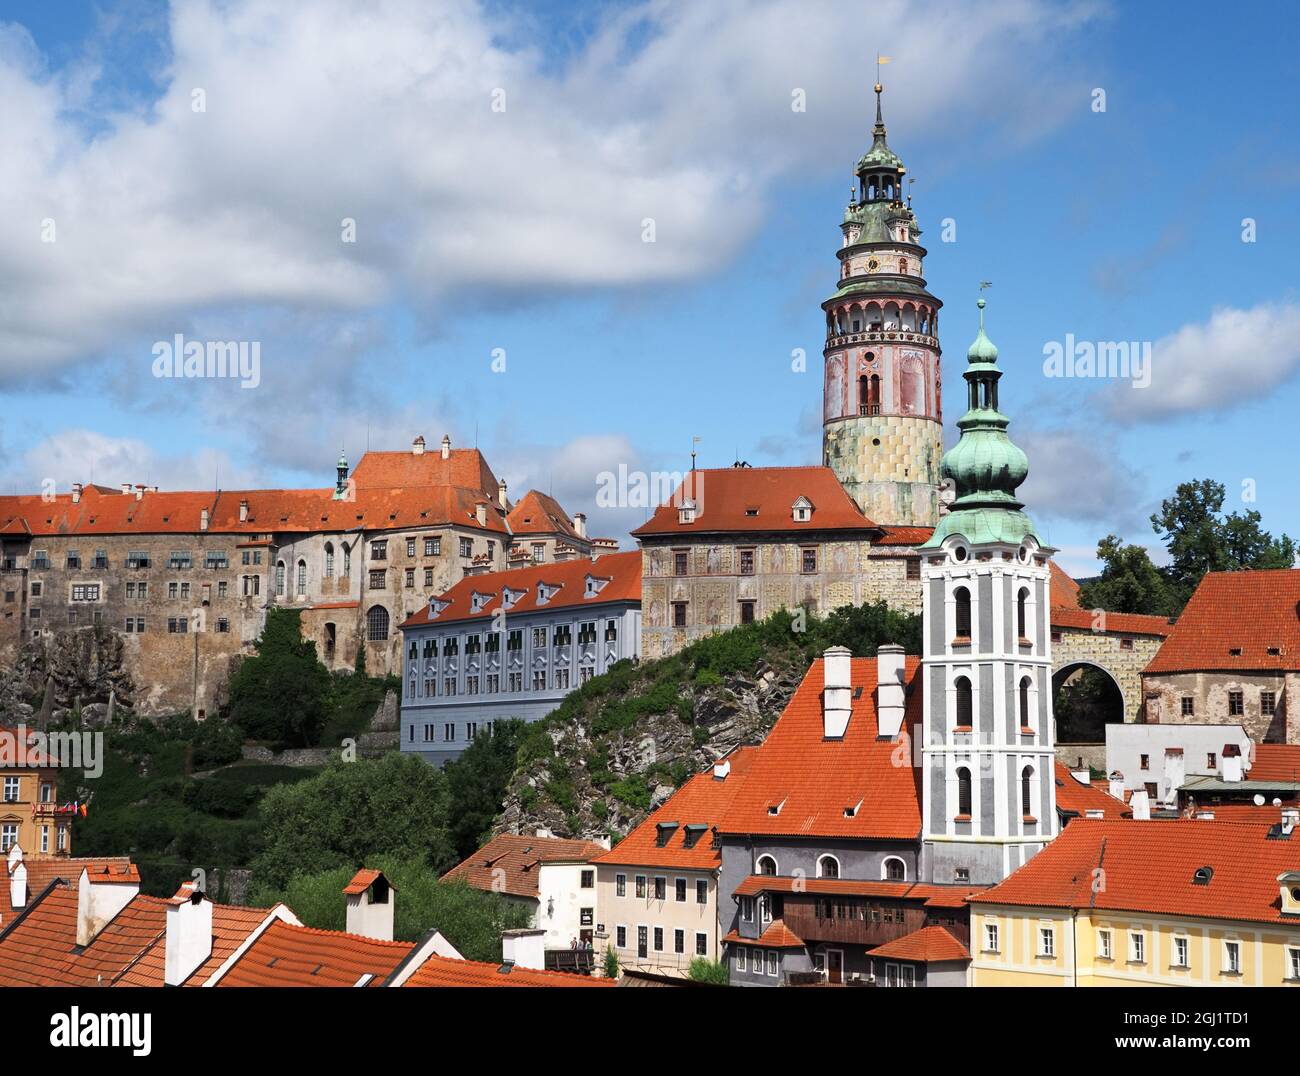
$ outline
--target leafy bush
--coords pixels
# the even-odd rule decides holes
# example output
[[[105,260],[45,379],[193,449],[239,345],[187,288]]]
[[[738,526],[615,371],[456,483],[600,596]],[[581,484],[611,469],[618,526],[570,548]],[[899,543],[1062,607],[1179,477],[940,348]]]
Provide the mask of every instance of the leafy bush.
[[[729,984],[729,975],[726,965],[719,961],[714,961],[698,956],[693,958],[688,968],[688,978],[693,982],[724,986]]]

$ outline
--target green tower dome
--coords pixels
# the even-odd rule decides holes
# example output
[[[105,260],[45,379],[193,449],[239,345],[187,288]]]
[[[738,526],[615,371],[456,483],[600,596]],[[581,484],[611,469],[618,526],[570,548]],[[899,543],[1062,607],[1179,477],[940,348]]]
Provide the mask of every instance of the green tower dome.
[[[960,534],[971,544],[998,543],[1017,545],[1028,535],[1043,545],[1015,492],[1028,476],[1028,456],[1007,437],[1008,418],[998,410],[998,383],[1002,374],[997,364],[998,350],[984,330],[984,298],[979,299],[980,321],[978,333],[967,354],[969,364],[963,376],[968,385],[968,409],[957,424],[962,433],[958,443],[943,456],[941,474],[952,481],[957,496],[924,548],[935,548],[951,535]]]

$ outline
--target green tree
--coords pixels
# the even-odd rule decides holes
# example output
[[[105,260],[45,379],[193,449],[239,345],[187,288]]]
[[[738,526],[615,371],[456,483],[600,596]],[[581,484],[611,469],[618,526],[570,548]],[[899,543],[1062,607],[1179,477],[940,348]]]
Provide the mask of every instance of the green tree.
[[[620,966],[617,954],[612,944],[608,944],[606,950],[604,960],[604,973],[606,978],[613,980],[617,980],[620,972]]]
[[[502,960],[501,935],[504,930],[531,926],[532,912],[527,906],[496,893],[483,892],[460,881],[440,881],[435,871],[422,859],[378,854],[365,860],[364,866],[381,869],[394,887],[394,937],[399,940],[416,941],[435,928],[467,959],[496,962]],[[259,883],[254,894],[254,904],[265,907],[282,901],[308,926],[342,931],[346,924],[346,905],[342,890],[356,871],[352,866],[341,866],[311,873],[296,873],[281,888]]]
[[[688,978],[694,982],[725,986],[729,984],[729,974],[726,965],[719,961],[710,960],[704,957],[698,956],[693,958],[688,968]]]
[[[273,608],[268,611],[266,623],[257,644],[258,654],[242,661],[229,682],[229,717],[251,737],[300,746],[313,744],[326,719],[331,684],[328,670],[317,660],[315,644],[301,638],[300,611]]]
[[[496,722],[491,729],[480,733],[460,757],[445,767],[450,803],[450,838],[458,856],[464,859],[484,843],[492,824],[500,810],[510,779],[514,773],[519,742],[526,722],[515,719]]]
[[[1295,542],[1285,534],[1275,538],[1261,527],[1261,515],[1257,510],[1224,514],[1225,486],[1208,478],[1180,483],[1173,496],[1163,501],[1160,511],[1151,516],[1153,527],[1165,543],[1171,558],[1166,574],[1181,610],[1206,572],[1250,569],[1289,568],[1294,565],[1297,550]]]
[[[1142,545],[1125,545],[1118,536],[1111,534],[1102,539],[1097,546],[1097,557],[1105,564],[1100,577],[1082,585],[1079,592],[1080,605],[1088,609],[1099,609],[1115,612],[1170,616],[1178,611],[1180,603],[1165,577],[1151,560],[1148,552]]]
[[[447,869],[457,861],[448,833],[448,786],[443,773],[416,757],[395,752],[376,760],[334,761],[319,775],[292,785],[280,785],[268,791],[261,803],[264,849],[254,862],[254,873],[260,884],[279,889],[296,873],[315,873],[333,868],[357,868],[384,854],[421,861],[437,872]]]

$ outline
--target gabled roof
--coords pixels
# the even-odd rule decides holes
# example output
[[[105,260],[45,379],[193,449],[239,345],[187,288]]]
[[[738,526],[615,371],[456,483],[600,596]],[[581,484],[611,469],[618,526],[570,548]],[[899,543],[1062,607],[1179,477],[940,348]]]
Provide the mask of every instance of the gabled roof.
[[[450,486],[476,491],[488,499],[495,500],[498,495],[498,482],[479,449],[451,449],[447,460],[442,459],[440,446],[433,446],[417,456],[413,451],[367,451],[351,472],[351,483],[359,490],[371,488],[400,488]]]
[[[534,899],[538,897],[538,867],[546,863],[568,862],[587,863],[607,851],[602,845],[587,840],[500,834],[443,875],[442,880],[462,880],[474,888]]]
[[[354,987],[365,974],[372,976],[368,986],[379,986],[415,947],[411,942],[381,940],[348,933],[301,926],[277,920],[262,932],[216,984],[220,987],[254,986],[310,987],[315,986]]]
[[[1300,782],[1300,744],[1271,744],[1255,743],[1252,749],[1251,756],[1242,778],[1248,781],[1267,781]]]
[[[363,868],[358,871],[344,888],[342,892],[346,895],[357,895],[365,892],[375,881],[384,876],[380,870]]]
[[[1300,671],[1300,569],[1269,570],[1207,573],[1202,579],[1169,636],[1143,672],[1162,673],[1190,671],[1271,670]]]
[[[1097,821],[1078,819],[1066,826],[1055,840],[999,884],[972,898],[974,904],[1108,910],[1229,920],[1300,925],[1300,917],[1281,914],[1278,875],[1300,867],[1300,830],[1283,839],[1272,838],[1273,825],[1199,820]],[[1198,884],[1194,876],[1203,866],[1212,869],[1208,884]],[[1104,870],[1105,887],[1095,886],[1096,870]]]
[[[621,865],[706,870],[718,869],[721,861],[721,851],[713,847],[713,827],[717,825],[740,789],[758,748],[741,746],[730,753],[718,763],[729,764],[729,773],[723,778],[714,777],[714,766],[693,776],[662,805],[630,832],[612,849],[592,861],[600,865]],[[671,823],[675,824],[666,843],[660,846],[660,824],[666,826]]]
[[[1050,576],[1049,592],[1050,602],[1053,607],[1079,608],[1079,584],[1070,576],[1053,560],[1049,560]]]
[[[930,527],[896,526],[881,526],[882,535],[875,540],[874,545],[883,546],[919,546],[928,540],[932,534],[934,528]]]
[[[210,955],[181,985],[188,987],[202,987],[207,981],[268,918],[277,914],[275,909],[243,907],[213,903],[212,912],[212,950]],[[112,985],[127,987],[161,987],[165,985],[165,967],[166,947],[165,930],[124,973]]]
[[[863,515],[828,466],[787,467],[699,469],[688,473],[683,483],[683,494],[675,493],[656,509],[651,519],[631,532],[634,537],[725,532],[790,532],[831,530],[878,531],[878,527]],[[795,522],[791,513],[795,503],[802,495],[815,506],[808,522]],[[689,499],[698,506],[693,523],[681,523],[677,503]]]
[[[607,987],[616,985],[613,980],[585,975],[447,958],[435,955],[428,958],[402,985],[406,987],[553,987],[560,988]]]
[[[803,948],[806,943],[784,924],[784,920],[776,917],[758,938],[747,938],[742,936],[734,929],[724,937],[723,942],[770,948]]]
[[[641,552],[637,551],[605,554],[594,560],[582,558],[556,563],[547,563],[468,576],[403,622],[401,629],[468,620],[491,621],[496,610],[502,607],[502,589],[507,587],[521,596],[506,610],[510,616],[538,610],[600,605],[615,602],[639,602],[641,595]],[[586,582],[588,575],[603,584],[594,594],[587,595]],[[555,589],[546,602],[539,602],[539,585]],[[475,593],[488,598],[475,611],[473,601]],[[432,609],[435,603],[441,611],[434,615]]]
[[[971,958],[966,946],[949,932],[944,926],[930,925],[868,951],[868,956],[922,963],[933,963],[959,961],[968,963]]]
[[[824,659],[819,658],[811,667],[751,763],[746,778],[718,828],[725,833],[804,836],[917,839],[921,828],[919,751],[915,746],[922,709],[920,659],[905,658],[906,691],[904,733],[898,741],[879,740],[875,698],[877,659],[856,658],[851,660],[852,712],[843,740],[825,740],[821,700],[824,683]]]
[[[1053,606],[1050,611],[1050,624],[1053,629],[1065,628],[1090,631],[1103,630],[1108,633],[1165,637],[1173,631],[1173,626],[1169,618],[1151,615],[1110,612],[1095,614],[1091,611],[1063,606]],[[1097,619],[1104,616],[1104,620]]]
[[[110,866],[121,868],[131,865],[128,857],[72,857],[32,856],[25,855],[22,861],[27,873],[26,897],[29,904],[54,880],[59,877],[72,886],[76,885],[83,868],[92,871],[99,867]],[[7,857],[0,857],[0,928],[6,927],[22,908],[15,909],[11,903],[11,883]]]
[[[535,490],[530,490],[515,505],[506,517],[511,533],[516,536],[557,535],[582,541],[570,518],[554,498]]]
[[[1086,817],[1089,811],[1102,810],[1106,819],[1131,818],[1132,812],[1124,802],[1110,795],[1108,790],[1092,784],[1084,784],[1075,778],[1069,768],[1057,760],[1054,765],[1056,790],[1056,806],[1059,811]]]

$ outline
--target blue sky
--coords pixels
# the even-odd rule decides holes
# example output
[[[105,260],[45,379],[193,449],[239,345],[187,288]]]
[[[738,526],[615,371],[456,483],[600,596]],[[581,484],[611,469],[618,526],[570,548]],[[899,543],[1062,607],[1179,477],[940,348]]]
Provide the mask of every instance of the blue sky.
[[[79,480],[160,482],[165,488],[330,483],[336,451],[406,447],[415,435],[479,444],[515,494],[535,485],[592,514],[592,530],[624,537],[644,512],[593,508],[597,474],[608,468],[684,470],[696,435],[703,465],[818,463],[822,301],[835,286],[838,231],[852,164],[869,144],[875,52],[894,57],[884,71],[890,143],[910,167],[930,289],[946,303],[940,321],[950,442],[979,281],[990,279],[988,327],[1003,356],[1003,407],[1031,461],[1026,504],[1072,571],[1089,572],[1096,539],[1109,532],[1153,544],[1147,516],[1179,480],[1211,476],[1227,485],[1230,507],[1258,507],[1271,530],[1300,534],[1293,480],[1300,307],[1290,252],[1300,247],[1300,149],[1294,132],[1300,82],[1288,44],[1300,19],[1286,3],[1240,3],[1229,20],[1206,4],[1008,4],[804,3],[533,5],[330,0],[322,4],[8,3],[0,18],[0,401],[0,490]],[[260,341],[264,374],[259,388],[153,379],[150,347],[175,334]],[[1074,338],[1155,343],[1151,387],[1044,377],[1043,345]],[[339,243],[342,218],[357,221],[357,243]],[[808,374],[790,371],[794,348],[808,352]],[[44,219],[58,225],[55,243],[38,242]],[[807,92],[807,112],[790,110],[795,88]],[[656,242],[642,242],[643,219],[654,218]],[[1242,242],[1244,217],[1255,220],[1256,241]]]

